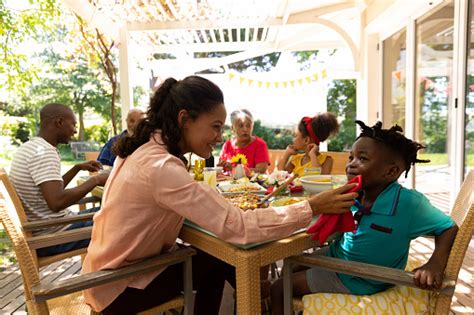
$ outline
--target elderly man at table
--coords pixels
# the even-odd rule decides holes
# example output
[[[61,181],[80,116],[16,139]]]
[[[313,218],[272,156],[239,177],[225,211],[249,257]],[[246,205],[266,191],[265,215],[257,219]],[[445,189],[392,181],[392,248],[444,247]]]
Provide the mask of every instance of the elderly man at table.
[[[119,137],[121,137],[133,134],[133,131],[138,122],[145,117],[145,112],[138,108],[132,108],[128,113],[126,121],[127,125],[127,129],[118,135],[115,136],[108,140],[101,150],[97,159],[101,163],[104,165],[113,166],[116,156],[112,151],[113,144],[116,142]]]
[[[95,160],[75,165],[61,177],[61,160],[57,148],[58,144],[67,144],[76,132],[76,117],[70,108],[62,104],[50,103],[43,107],[40,112],[40,128],[38,136],[32,138],[20,146],[13,159],[11,167],[10,177],[23,204],[28,220],[33,221],[63,217],[75,214],[66,207],[76,203],[94,188],[99,185],[104,185],[109,174],[101,174],[93,176],[77,187],[66,189],[66,187],[79,171],[83,170],[95,172],[101,168],[101,164]],[[37,249],[38,256],[49,256],[88,246],[90,240],[82,240],[64,244]],[[92,221],[87,221],[41,230],[33,234],[45,234],[58,231],[78,228],[92,225]],[[94,208],[85,211],[90,212],[99,210]]]

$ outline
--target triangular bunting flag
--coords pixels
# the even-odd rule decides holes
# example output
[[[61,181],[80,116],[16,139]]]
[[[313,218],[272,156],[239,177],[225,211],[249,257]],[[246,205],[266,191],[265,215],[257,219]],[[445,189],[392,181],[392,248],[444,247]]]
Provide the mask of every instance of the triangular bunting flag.
[[[311,78],[312,77],[308,76],[305,78],[308,83],[311,83]]]
[[[288,83],[289,82],[283,81],[285,82],[282,82],[283,87],[286,88]]]
[[[235,76],[235,74],[233,73],[229,73],[229,80],[232,80]]]
[[[321,74],[323,78],[326,78],[327,77],[327,73],[326,69],[325,69],[321,71]]]
[[[297,80],[300,85],[302,85],[303,81],[303,79],[299,79]]]
[[[263,82],[262,81],[258,81],[258,87],[261,88],[263,84]]]
[[[242,84],[245,80],[245,78],[243,77],[238,78],[240,79],[240,84]]]
[[[271,84],[271,82],[266,82],[266,87],[269,88]]]
[[[251,86],[254,81],[253,79],[248,79],[248,86]]]
[[[274,82],[275,89],[276,88],[278,88],[279,84],[279,82]]]
[[[316,73],[312,75],[314,76],[313,77],[316,82],[318,79],[318,74]]]
[[[293,88],[294,87],[295,81],[294,80],[290,80],[290,84]]]

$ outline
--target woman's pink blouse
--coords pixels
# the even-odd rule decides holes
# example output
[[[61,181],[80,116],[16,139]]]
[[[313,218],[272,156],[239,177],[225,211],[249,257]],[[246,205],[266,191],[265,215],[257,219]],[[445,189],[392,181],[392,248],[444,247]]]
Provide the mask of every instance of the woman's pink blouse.
[[[226,241],[234,243],[247,243],[282,238],[292,234],[295,230],[306,227],[310,222],[313,213],[307,201],[283,207],[259,209],[245,212],[233,206],[207,185],[194,181],[187,171],[183,162],[169,153],[161,141],[160,133],[156,133],[150,140],[125,159],[118,158],[105,186],[101,210],[95,214],[91,240],[83,266],[84,273],[107,269],[114,269],[172,249],[175,243],[185,217]],[[106,307],[128,287],[144,289],[161,271],[157,271],[85,290],[84,295],[87,303],[96,311],[101,311]]]

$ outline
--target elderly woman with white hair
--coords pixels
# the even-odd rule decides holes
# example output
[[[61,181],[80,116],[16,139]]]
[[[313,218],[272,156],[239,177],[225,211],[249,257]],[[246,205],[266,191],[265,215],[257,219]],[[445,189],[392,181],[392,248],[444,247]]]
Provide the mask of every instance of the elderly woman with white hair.
[[[258,173],[265,173],[270,162],[269,154],[267,145],[264,140],[256,136],[252,135],[254,124],[253,116],[247,109],[233,111],[230,116],[232,131],[235,137],[226,141],[223,146],[220,156],[218,165],[223,167],[227,170],[232,169],[231,159],[238,154],[245,155],[247,162],[246,167]]]

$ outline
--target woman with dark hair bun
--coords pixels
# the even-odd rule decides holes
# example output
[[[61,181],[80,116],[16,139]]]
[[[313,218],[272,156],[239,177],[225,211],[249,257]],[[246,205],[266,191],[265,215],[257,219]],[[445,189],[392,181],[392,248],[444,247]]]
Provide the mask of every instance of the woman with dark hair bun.
[[[170,78],[163,82],[152,98],[145,118],[137,126],[133,135],[121,138],[114,148],[118,158],[105,186],[102,207],[95,216],[91,240],[83,266],[84,272],[118,268],[139,260],[173,250],[185,217],[226,241],[239,244],[282,238],[309,224],[313,215],[319,213],[340,213],[348,211],[357,194],[345,192],[355,185],[349,185],[317,195],[306,201],[276,209],[272,207],[245,212],[229,203],[211,187],[195,181],[190,177],[186,169],[185,153],[192,152],[203,158],[209,158],[215,146],[222,141],[222,131],[226,116],[223,95],[218,86],[206,79],[196,76],[191,76],[179,81]],[[136,313],[167,301],[179,294],[182,289],[182,265],[85,290],[85,300],[94,311],[110,314],[129,314]],[[193,286],[196,293],[194,309],[196,314],[218,314],[224,282],[235,283],[235,268],[198,250],[193,259]]]

